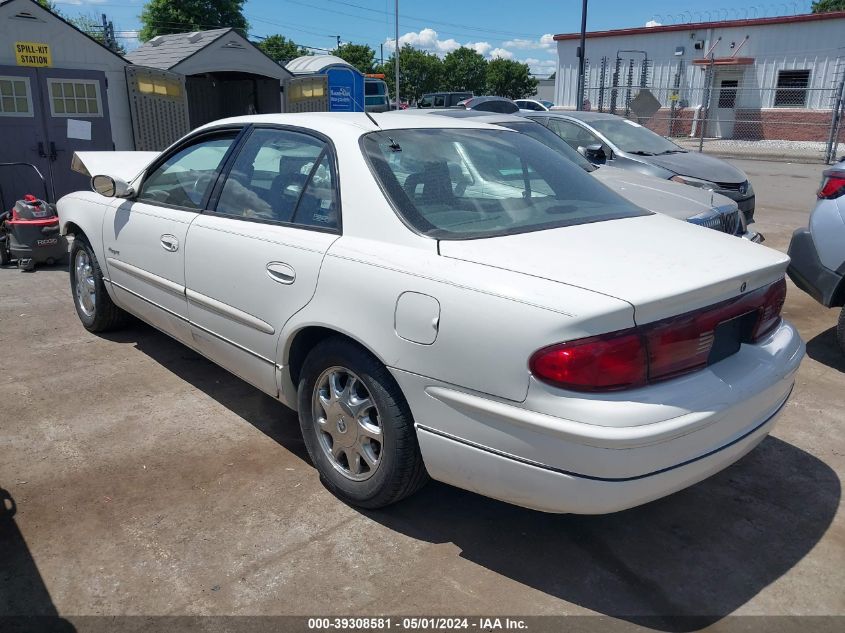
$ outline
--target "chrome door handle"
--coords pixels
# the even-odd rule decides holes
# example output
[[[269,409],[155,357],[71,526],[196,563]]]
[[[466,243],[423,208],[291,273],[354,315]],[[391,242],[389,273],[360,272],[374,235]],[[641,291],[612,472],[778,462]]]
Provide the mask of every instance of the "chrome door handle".
[[[162,248],[167,251],[172,252],[177,251],[179,247],[179,243],[178,239],[174,236],[169,234],[161,235],[160,241]]]
[[[274,281],[288,285],[293,284],[296,277],[294,269],[290,266],[281,262],[271,262],[267,264],[266,268],[268,276]]]

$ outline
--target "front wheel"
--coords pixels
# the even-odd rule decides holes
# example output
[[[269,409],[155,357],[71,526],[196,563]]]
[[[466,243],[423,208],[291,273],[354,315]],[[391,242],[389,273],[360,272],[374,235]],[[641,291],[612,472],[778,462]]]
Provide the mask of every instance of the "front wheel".
[[[125,323],[126,313],[113,303],[105,287],[101,270],[92,248],[84,237],[80,236],[73,240],[70,253],[70,282],[76,310],[82,324],[88,331],[96,333],[116,329]]]
[[[345,501],[366,508],[379,508],[396,502],[418,490],[428,479],[420,453],[410,409],[393,377],[377,359],[350,341],[340,338],[332,338],[319,343],[309,354],[304,363],[298,388],[299,419],[305,442],[311,459],[328,489]]]
[[[836,333],[837,342],[841,352],[845,355],[845,307],[843,307],[839,317],[838,322]]]

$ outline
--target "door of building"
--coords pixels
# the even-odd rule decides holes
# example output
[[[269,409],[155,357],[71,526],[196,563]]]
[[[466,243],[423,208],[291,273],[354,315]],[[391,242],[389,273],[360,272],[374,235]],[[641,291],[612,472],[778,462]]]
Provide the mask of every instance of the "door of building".
[[[36,165],[48,181],[48,189],[51,199],[55,200],[69,192],[90,187],[86,177],[71,171],[70,164],[74,151],[114,150],[107,102],[105,74],[100,71],[48,68],[32,68],[12,66],[0,66],[0,131],[5,142],[0,145],[0,162],[28,162]],[[18,199],[26,193],[43,194],[40,186],[31,174],[11,176],[8,170],[2,170],[8,173],[0,173],[0,184],[3,188],[4,198]]]
[[[719,138],[732,138],[735,122],[739,80],[735,73],[725,74],[717,73],[714,83],[715,89],[711,98],[711,108],[709,117],[708,136]]]

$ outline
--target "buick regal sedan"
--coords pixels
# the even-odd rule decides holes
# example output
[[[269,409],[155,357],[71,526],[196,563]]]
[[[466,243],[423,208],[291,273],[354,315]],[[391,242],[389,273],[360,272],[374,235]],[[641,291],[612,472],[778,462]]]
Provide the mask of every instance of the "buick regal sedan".
[[[411,116],[321,113],[253,116],[217,121],[194,131],[158,156],[140,153],[80,153],[73,163],[91,174],[94,192],[72,193],[58,201],[62,232],[72,235],[70,283],[80,321],[92,333],[118,327],[131,312],[297,411],[307,449],[326,486],[341,499],[368,508],[385,506],[415,492],[429,477],[515,504],[551,512],[606,513],[645,503],[700,481],[739,459],[767,436],[791,391],[804,346],[793,326],[781,318],[788,257],[762,246],[643,210],[608,190],[576,165],[527,135],[475,121]]]

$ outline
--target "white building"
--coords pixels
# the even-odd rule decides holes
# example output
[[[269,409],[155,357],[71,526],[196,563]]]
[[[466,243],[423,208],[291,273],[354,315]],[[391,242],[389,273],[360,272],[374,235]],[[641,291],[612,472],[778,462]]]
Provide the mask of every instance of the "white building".
[[[780,138],[802,140],[827,140],[832,111],[845,71],[845,12],[830,13],[631,28],[587,33],[586,51],[588,70],[585,97],[590,108],[626,115],[628,102],[645,86],[656,96],[663,108],[646,123],[665,134],[679,135],[692,133],[704,103],[710,103],[706,136],[742,138]],[[558,57],[554,101],[562,107],[576,108],[579,33],[556,34]]]

